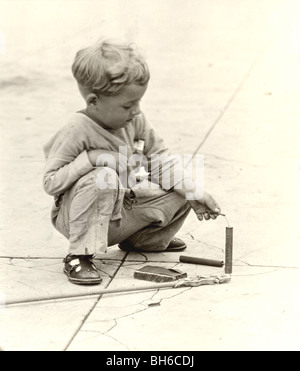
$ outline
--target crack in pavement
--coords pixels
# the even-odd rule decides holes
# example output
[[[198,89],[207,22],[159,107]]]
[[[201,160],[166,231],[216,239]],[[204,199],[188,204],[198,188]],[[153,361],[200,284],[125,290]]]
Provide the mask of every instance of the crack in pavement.
[[[119,320],[134,315],[141,313],[153,308],[154,307],[146,303],[146,302],[153,299],[160,291],[160,289],[157,289],[152,295],[149,299],[144,299],[140,302],[136,304],[133,305],[136,306],[142,305],[145,308],[137,309],[124,315],[119,316],[112,319],[109,319],[109,321],[113,321],[113,325],[110,328],[103,332],[98,330],[87,330],[83,329],[80,331],[87,332],[95,332],[104,336],[108,336],[109,337],[126,348],[127,350],[131,349],[125,344],[120,341],[116,338],[109,334],[111,331],[119,325]],[[183,288],[181,292],[178,292],[178,291],[174,294],[170,296],[166,297],[160,299],[160,303],[165,300],[168,300],[180,295],[184,294],[183,293],[192,289],[192,287],[186,287],[188,288]],[[90,324],[102,322],[107,322],[107,320],[101,320],[99,321],[89,321],[88,324]],[[97,335],[93,336],[97,338]],[[112,308],[111,305],[110,308]]]
[[[257,273],[249,274],[244,274],[246,275],[240,274],[231,274],[231,276],[236,277],[243,277],[254,276],[267,274],[275,272],[279,270],[279,267],[278,269],[274,269],[270,271]]]
[[[117,343],[123,346],[128,350],[130,350],[127,346],[127,345],[121,342],[117,339],[110,335],[105,333],[100,332],[102,331],[92,330],[86,330],[82,329],[81,332],[94,334],[84,339],[84,341],[89,341],[91,340],[99,337],[99,335],[105,336],[110,338],[116,342]]]
[[[61,272],[56,272],[51,270],[45,269],[43,268],[46,267],[54,266],[61,263],[61,262],[50,263],[46,263],[41,265],[33,265],[27,266],[19,264],[15,261],[17,260],[26,261],[26,262],[30,262],[31,258],[20,258],[10,257],[4,259],[8,259],[8,262],[4,262],[0,260],[0,265],[4,265],[11,266],[18,268],[22,268],[29,269],[57,274],[61,274]],[[110,278],[114,277],[100,268],[97,268],[100,272]],[[105,262],[101,262],[105,265],[110,266],[119,266],[116,264],[112,264]],[[45,258],[45,260],[47,259],[49,258]]]
[[[87,314],[86,314],[71,338],[66,345],[64,349],[64,351],[66,351],[72,343],[76,336],[82,328],[83,326],[86,322],[90,315],[96,307],[98,303],[101,299],[103,296],[103,294],[101,294],[96,300]],[[126,253],[120,263],[106,287],[107,288],[113,280],[116,275],[123,265],[128,255],[128,253]]]
[[[215,245],[210,244],[206,242],[202,241],[195,237],[190,233],[189,233],[191,236],[193,241],[194,241],[207,246],[218,250],[222,252],[224,252],[224,248],[219,247]]]
[[[260,264],[252,264],[247,262],[240,259],[234,259],[235,262],[240,262],[246,265],[246,266],[253,267],[271,268],[286,269],[300,269],[300,267],[298,266],[284,266],[278,265],[264,264],[266,265]]]
[[[55,274],[59,274],[62,272],[56,272],[51,270],[45,269],[42,268],[59,264],[57,263],[48,264],[36,266],[25,266],[17,264],[13,261],[17,258],[9,258],[9,262],[8,263],[0,262],[1,265],[5,265],[10,266],[17,268],[23,269],[27,269],[39,271],[52,273]],[[28,261],[28,259],[25,259],[25,261]]]
[[[130,350],[130,348],[125,344],[119,341],[119,340],[108,334],[103,335],[106,336],[112,339],[121,345],[122,345],[128,350]]]

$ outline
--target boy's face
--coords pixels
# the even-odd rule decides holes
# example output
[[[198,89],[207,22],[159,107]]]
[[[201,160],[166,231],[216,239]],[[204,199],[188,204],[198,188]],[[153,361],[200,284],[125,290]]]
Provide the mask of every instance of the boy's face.
[[[95,99],[92,104],[88,104],[87,110],[93,120],[94,120],[101,126],[106,129],[111,129],[115,130],[127,126],[134,116],[140,114],[140,109],[139,105],[141,99],[147,90],[147,86],[141,86],[133,84],[129,84],[123,88],[117,96],[100,96]]]

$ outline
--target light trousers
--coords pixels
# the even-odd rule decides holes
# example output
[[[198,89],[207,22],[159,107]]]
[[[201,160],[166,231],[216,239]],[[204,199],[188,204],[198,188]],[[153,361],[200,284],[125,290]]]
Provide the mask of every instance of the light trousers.
[[[69,240],[69,253],[75,255],[94,255],[106,252],[108,246],[114,245],[124,241],[131,243],[134,247],[142,251],[164,251],[181,227],[190,211],[190,207],[186,200],[172,190],[168,191],[160,189],[150,189],[150,181],[147,189],[136,187],[132,190],[123,188],[120,184],[117,173],[108,168],[96,168],[81,178],[68,190],[64,193],[60,205],[54,205],[51,214],[52,222],[56,229]],[[98,177],[99,171],[108,171],[107,188],[99,187]]]

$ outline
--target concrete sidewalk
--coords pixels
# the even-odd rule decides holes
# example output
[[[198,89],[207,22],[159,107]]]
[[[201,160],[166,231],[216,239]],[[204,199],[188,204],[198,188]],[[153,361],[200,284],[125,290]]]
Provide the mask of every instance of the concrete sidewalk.
[[[216,197],[234,230],[234,265],[230,283],[219,285],[112,294],[20,306],[0,307],[0,349],[9,350],[185,351],[222,350],[300,350],[300,257],[298,212],[300,180],[299,173],[300,70],[299,60],[300,46],[299,19],[295,1],[262,0],[254,8],[253,1],[185,1],[185,7],[172,7],[171,1],[143,3],[143,8],[135,1],[130,2],[131,20],[124,21],[117,32],[136,35],[136,40],[146,52],[152,73],[151,84],[143,102],[143,110],[174,153],[203,153],[205,157],[205,188]],[[52,199],[42,191],[43,160],[41,147],[55,131],[62,126],[69,115],[83,106],[70,73],[70,61],[62,57],[85,44],[106,31],[110,23],[119,19],[125,11],[121,2],[112,1],[109,9],[96,8],[94,17],[84,31],[80,32],[89,13],[82,12],[72,35],[59,46],[50,36],[52,28],[47,27],[35,46],[24,46],[23,60],[16,60],[12,68],[13,51],[0,61],[7,74],[0,79],[0,85],[5,93],[0,102],[4,108],[0,114],[2,155],[1,160],[0,301],[21,300],[43,295],[53,296],[85,293],[96,288],[71,285],[62,272],[62,260],[67,252],[67,241],[51,227],[49,216]],[[96,264],[102,273],[103,282],[99,289],[133,287],[144,283],[133,278],[134,270],[148,264],[180,269],[190,276],[223,273],[223,268],[179,263],[180,253],[147,254],[143,253],[124,253],[113,245],[106,255],[97,256]],[[199,222],[191,212],[179,234],[189,245],[184,255],[224,260],[226,220],[221,217],[214,221]],[[56,26],[66,32],[58,17]],[[17,26],[7,26],[11,36]],[[29,37],[37,24],[27,31]],[[42,48],[45,39],[50,47]],[[150,17],[151,10],[157,17]]]

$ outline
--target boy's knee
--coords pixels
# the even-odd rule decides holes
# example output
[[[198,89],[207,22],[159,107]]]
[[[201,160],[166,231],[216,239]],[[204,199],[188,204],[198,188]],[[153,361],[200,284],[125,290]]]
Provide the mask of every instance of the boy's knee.
[[[106,167],[98,167],[83,176],[77,181],[76,186],[77,190],[84,188],[95,188],[99,190],[119,190],[119,181],[118,174],[113,169]]]

